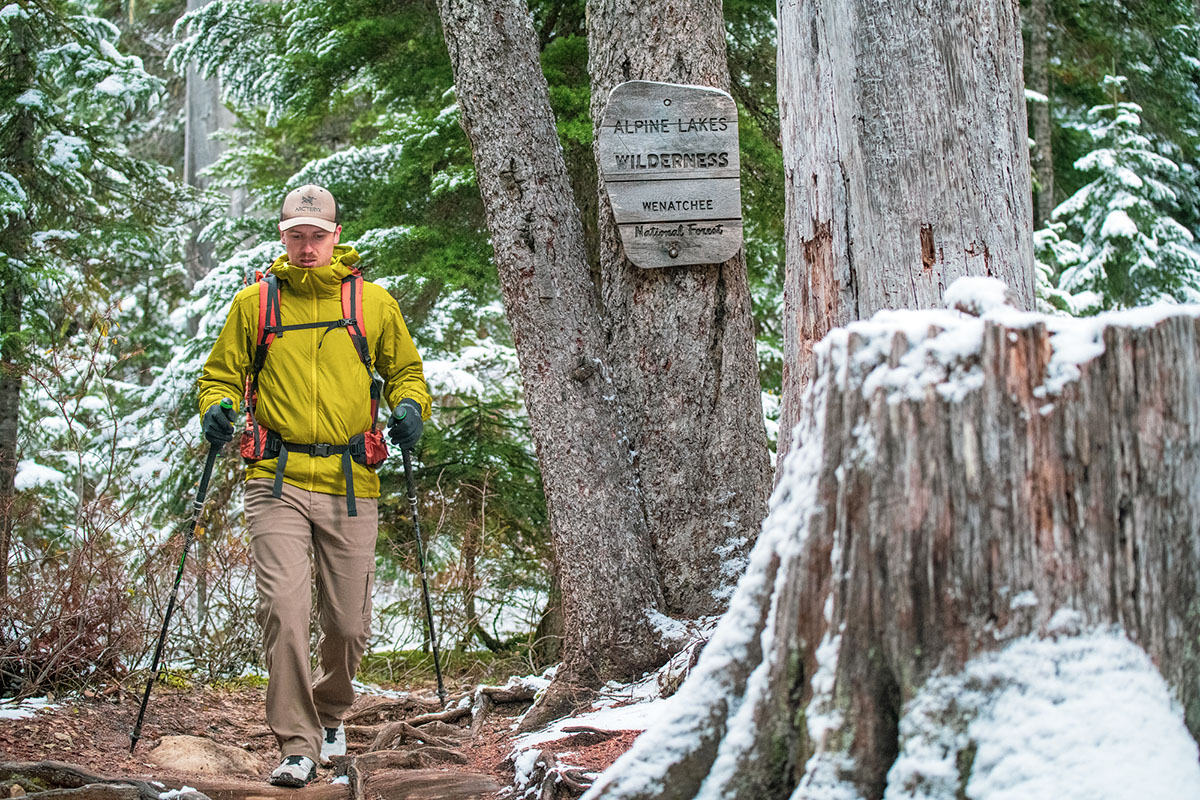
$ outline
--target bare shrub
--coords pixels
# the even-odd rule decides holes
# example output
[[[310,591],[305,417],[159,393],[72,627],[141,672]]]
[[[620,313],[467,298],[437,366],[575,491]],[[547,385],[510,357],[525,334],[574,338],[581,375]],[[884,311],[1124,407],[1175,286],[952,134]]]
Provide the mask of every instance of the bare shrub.
[[[7,603],[0,612],[0,695],[28,696],[103,686],[120,680],[125,674],[125,656],[141,647],[143,630],[133,616],[126,555],[99,534],[91,533],[81,537],[73,548],[42,554],[18,553],[17,569],[12,570]]]

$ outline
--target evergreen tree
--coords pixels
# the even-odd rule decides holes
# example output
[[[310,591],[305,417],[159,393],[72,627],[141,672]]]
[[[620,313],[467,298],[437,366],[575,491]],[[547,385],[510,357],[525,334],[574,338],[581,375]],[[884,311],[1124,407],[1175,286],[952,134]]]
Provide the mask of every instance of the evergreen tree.
[[[139,59],[118,52],[118,29],[73,2],[19,2],[0,9],[0,40],[4,78],[0,86],[0,208],[5,224],[0,233],[0,274],[5,292],[2,337],[6,399],[2,413],[15,420],[21,381],[32,365],[43,371],[54,364],[56,356],[94,361],[87,353],[104,340],[102,360],[113,356],[127,363],[118,371],[90,369],[72,377],[70,369],[42,377],[50,394],[87,395],[88,382],[100,374],[129,379],[143,363],[137,344],[154,349],[159,342],[132,342],[114,337],[118,326],[136,327],[148,310],[136,290],[149,282],[170,293],[175,243],[172,226],[203,208],[171,180],[167,169],[133,155],[131,147],[160,96],[162,83],[144,70]],[[16,440],[0,442],[0,457],[10,468],[16,456]],[[39,433],[36,418],[21,420],[20,429],[35,438]],[[12,487],[10,477],[0,488],[0,507],[8,508],[4,492]],[[36,295],[36,306],[25,302]]]
[[[1070,196],[1093,177],[1071,168],[1073,163],[1092,150],[1094,143],[1088,131],[1088,109],[1110,101],[1102,79],[1109,74],[1127,75],[1123,98],[1141,106],[1142,133],[1154,143],[1156,150],[1172,158],[1182,168],[1171,181],[1177,195],[1176,218],[1195,233],[1200,232],[1200,193],[1195,166],[1200,155],[1200,34],[1193,0],[1150,0],[1133,4],[1119,0],[1048,0],[1044,23],[1049,58],[1041,62],[1032,50],[1033,26],[1041,22],[1027,13],[1026,84],[1031,87],[1046,86],[1052,123],[1051,140],[1054,166],[1052,207]],[[1027,70],[1045,70],[1042,78]]]
[[[0,596],[9,595],[8,627],[0,632],[4,657],[37,636],[57,666],[18,661],[0,683],[74,680],[86,668],[54,651],[55,631],[84,622],[96,631],[95,649],[77,650],[73,657],[95,659],[97,677],[115,666],[126,632],[119,618],[129,602],[122,548],[142,533],[121,501],[129,464],[118,444],[132,432],[120,426],[150,357],[166,345],[162,330],[179,266],[175,229],[187,219],[205,212],[204,202],[172,181],[168,169],[138,156],[136,146],[162,96],[162,82],[146,72],[140,60],[119,51],[119,29],[96,15],[93,6],[73,0],[17,0],[0,8],[0,279],[3,290],[0,344]]]
[[[1179,179],[1179,166],[1156,151],[1151,141],[1142,131],[1141,106],[1117,99],[1125,79],[1108,77],[1103,84],[1113,93],[1112,102],[1091,108],[1088,132],[1097,147],[1074,163],[1077,170],[1096,176],[1056,209],[1053,218],[1063,223],[1066,236],[1079,246],[1079,263],[1065,264],[1056,285],[1070,296],[1071,309],[1080,313],[1139,305],[1162,299],[1189,302],[1200,300],[1200,258],[1191,233],[1169,213],[1179,196],[1169,183]]]

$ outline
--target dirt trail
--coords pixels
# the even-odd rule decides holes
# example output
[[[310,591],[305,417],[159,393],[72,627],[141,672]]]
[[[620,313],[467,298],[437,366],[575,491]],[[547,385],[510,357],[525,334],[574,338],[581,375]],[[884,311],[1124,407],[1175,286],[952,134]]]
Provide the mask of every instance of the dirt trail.
[[[361,800],[490,800],[515,780],[510,757],[515,743],[514,722],[528,704],[510,703],[492,705],[483,723],[471,737],[466,716],[453,728],[436,721],[422,730],[439,732],[433,739],[452,746],[455,763],[409,764],[416,769],[391,769],[377,758],[381,753],[319,769],[317,780],[309,788],[293,790],[269,786],[265,781],[280,757],[274,740],[264,723],[264,690],[260,688],[221,690],[202,688],[184,690],[159,688],[153,696],[136,752],[129,754],[129,737],[140,699],[130,694],[63,701],[26,719],[0,719],[0,763],[60,761],[107,778],[121,778],[160,783],[165,790],[189,786],[216,800],[347,800],[356,792]],[[149,755],[165,736],[197,736],[239,748],[259,760],[261,768],[256,776],[205,775],[166,769],[154,764]],[[380,731],[401,720],[418,720],[421,714],[439,710],[435,699],[417,698],[409,705],[377,696],[363,695],[347,717],[349,756],[361,755]],[[539,746],[551,752],[565,755],[574,769],[572,773],[601,771],[630,746],[637,732],[627,731],[611,733],[575,733]],[[445,748],[433,746],[426,748],[433,756]],[[0,775],[0,789],[10,782]],[[2,790],[0,797],[18,796]],[[81,797],[75,800],[103,800]]]
[[[137,749],[130,755],[130,733],[140,700],[127,694],[118,699],[94,697],[61,702],[26,719],[0,719],[0,762],[63,762],[108,778],[128,778],[161,783],[167,789],[190,786],[216,800],[289,797],[298,800],[341,800],[350,794],[344,777],[336,783],[338,768],[320,767],[316,783],[300,791],[268,786],[265,781],[279,757],[275,742],[264,724],[264,689],[256,688],[229,690],[198,689],[175,690],[158,687],[152,699]],[[460,748],[468,764],[436,769],[393,771],[369,775],[365,785],[371,794],[393,800],[410,798],[456,800],[487,797],[512,781],[512,773],[501,765],[510,747],[507,729],[513,720],[499,713],[476,737],[462,741]],[[259,776],[216,776],[174,771],[154,765],[148,755],[164,736],[201,736],[222,744],[236,746],[256,757],[263,767]],[[365,695],[352,711],[380,699]],[[366,745],[351,738],[351,756]]]

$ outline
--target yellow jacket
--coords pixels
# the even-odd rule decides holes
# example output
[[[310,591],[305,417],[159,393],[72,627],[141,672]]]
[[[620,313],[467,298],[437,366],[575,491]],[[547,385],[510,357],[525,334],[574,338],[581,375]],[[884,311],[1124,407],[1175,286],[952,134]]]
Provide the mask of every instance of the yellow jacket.
[[[272,342],[258,381],[257,420],[264,426],[279,433],[284,441],[302,444],[346,444],[352,436],[370,429],[370,379],[345,329],[313,329],[286,331]],[[376,372],[385,380],[383,399],[393,409],[405,397],[420,404],[424,420],[430,417],[431,401],[423,375],[422,363],[394,298],[380,286],[364,281],[362,325]],[[251,367],[258,330],[258,287],[253,285],[236,294],[224,326],[208,358],[199,382],[200,415],[227,396],[236,403],[243,396],[246,377]],[[308,269],[292,265],[281,255],[270,269],[280,280],[281,324],[286,325],[342,319],[341,282],[360,259],[352,247],[336,246],[330,266]],[[346,492],[340,456],[318,457],[291,451],[286,462],[283,481],[306,490],[342,495]],[[355,496],[379,497],[379,480],[372,469],[353,463]],[[245,478],[274,477],[276,458],[248,464]]]

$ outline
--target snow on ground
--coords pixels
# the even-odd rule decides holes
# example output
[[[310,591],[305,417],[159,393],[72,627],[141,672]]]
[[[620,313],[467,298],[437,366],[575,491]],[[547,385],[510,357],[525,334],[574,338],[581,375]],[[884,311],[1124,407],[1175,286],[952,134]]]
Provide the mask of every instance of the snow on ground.
[[[0,719],[22,719],[34,716],[38,710],[51,708],[55,707],[47,697],[29,698],[17,701],[0,703]]]
[[[962,795],[960,763],[971,763],[964,796],[977,800],[1063,800],[1068,798],[1116,800],[1186,800],[1200,797],[1200,770],[1197,747],[1183,724],[1181,712],[1150,658],[1117,629],[1101,628],[1079,635],[1021,638],[997,653],[976,657],[957,675],[931,678],[908,706],[900,723],[902,751],[889,772],[885,800],[953,800]],[[1072,612],[1059,611],[1050,627],[1071,627]]]
[[[405,699],[413,694],[409,692],[386,689],[374,684],[365,683],[355,679],[352,684],[356,694],[375,696],[396,700]]]
[[[524,734],[516,739],[513,751],[514,761],[539,749],[539,745],[570,735],[562,729],[574,726],[584,726],[609,731],[644,731],[654,721],[662,718],[671,699],[663,696],[663,686],[678,683],[671,680],[672,676],[686,671],[694,653],[694,648],[702,645],[711,634],[716,619],[712,618],[686,623],[663,617],[655,622],[674,638],[689,635],[692,641],[656,672],[645,674],[640,680],[630,683],[609,682],[599,692],[589,711],[561,719],[540,730]],[[510,679],[506,689],[521,685],[531,686],[538,692],[548,687],[556,668],[551,668],[541,675]]]

